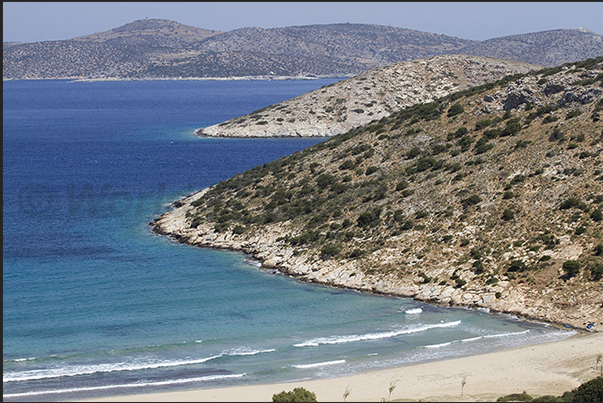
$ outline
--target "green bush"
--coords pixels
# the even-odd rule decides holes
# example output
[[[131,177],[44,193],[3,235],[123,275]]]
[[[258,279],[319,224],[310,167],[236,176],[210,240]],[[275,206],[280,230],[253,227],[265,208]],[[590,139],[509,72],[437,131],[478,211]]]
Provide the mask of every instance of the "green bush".
[[[564,201],[560,204],[559,209],[568,209],[576,207],[579,208],[584,209],[586,206],[583,202],[578,199],[574,197],[570,197]]]
[[[379,217],[381,213],[381,208],[375,208],[377,209],[360,214],[357,219],[357,224],[359,228],[367,229],[371,226],[377,225],[380,222]]]
[[[603,264],[595,264],[590,267],[590,272],[591,276],[590,280],[593,281],[597,281],[601,280],[602,277],[603,279]]]
[[[508,136],[517,134],[521,129],[521,124],[519,120],[519,118],[514,118],[507,121],[506,126],[503,130],[501,134],[501,136]]]
[[[405,189],[408,187],[408,183],[406,180],[402,180],[396,184],[396,188],[395,189],[396,191],[400,191]]]
[[[475,130],[480,130],[492,124],[492,120],[490,119],[482,119],[477,122],[476,121]]]
[[[354,161],[347,159],[349,160],[345,160],[339,167],[340,170],[345,170],[354,169],[356,165],[354,162]]]
[[[454,103],[448,110],[447,115],[448,117],[452,117],[460,114],[464,112],[464,110],[463,106],[459,103]]]
[[[565,277],[569,279],[570,278],[574,277],[579,273],[581,266],[579,262],[575,260],[569,260],[565,262],[564,262],[562,266],[562,267],[565,272]]]
[[[554,141],[558,141],[562,139],[563,139],[564,135],[562,131],[557,127],[555,127],[549,136],[548,140],[552,142]]]
[[[340,252],[340,248],[334,245],[328,244],[330,245],[326,245],[321,248],[321,256],[324,260],[325,259],[336,256]]]
[[[272,396],[272,402],[317,402],[315,393],[309,391],[304,388],[299,387],[293,389],[293,391],[286,392],[284,391],[281,392]]]
[[[329,174],[322,174],[318,176],[317,181],[318,186],[323,189],[327,188],[330,185],[336,181],[335,177]]]
[[[461,202],[464,207],[469,207],[467,206],[475,205],[481,202],[483,200],[476,194],[473,195],[461,201]]]
[[[577,388],[572,391],[573,397],[572,402],[603,402],[603,377],[598,377],[581,385]]]
[[[513,220],[515,215],[513,210],[509,209],[505,209],[503,212],[502,217],[501,217],[504,221],[508,221]]]
[[[523,393],[519,394],[520,393],[511,394],[506,396],[500,397],[495,401],[500,402],[530,402],[533,398],[524,391]]]
[[[375,166],[371,166],[366,169],[365,175],[370,175],[378,171],[379,169],[379,167]]]
[[[603,212],[600,206],[599,208],[591,212],[590,216],[592,220],[598,222],[602,220],[603,220]]]
[[[511,261],[509,266],[507,269],[508,272],[522,272],[527,270],[527,267],[523,261],[519,260],[515,260]]]
[[[566,402],[563,398],[550,395],[547,395],[532,399],[530,402],[540,402],[547,403]]]

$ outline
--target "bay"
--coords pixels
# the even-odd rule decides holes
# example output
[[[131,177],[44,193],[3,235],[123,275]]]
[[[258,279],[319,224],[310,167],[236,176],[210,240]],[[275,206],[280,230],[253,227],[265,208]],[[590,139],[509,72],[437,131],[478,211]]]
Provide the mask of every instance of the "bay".
[[[249,169],[310,146],[326,139],[209,139],[192,136],[193,130],[220,122],[332,83],[338,79],[271,81],[133,81],[129,82],[9,81],[3,85],[3,399],[13,401],[77,400],[90,397],[340,376],[375,369],[561,339],[574,334],[510,317],[471,310],[436,307],[406,299],[373,295],[303,283],[288,277],[261,270],[243,254],[184,246],[152,233],[147,223],[169,209],[170,202]]]

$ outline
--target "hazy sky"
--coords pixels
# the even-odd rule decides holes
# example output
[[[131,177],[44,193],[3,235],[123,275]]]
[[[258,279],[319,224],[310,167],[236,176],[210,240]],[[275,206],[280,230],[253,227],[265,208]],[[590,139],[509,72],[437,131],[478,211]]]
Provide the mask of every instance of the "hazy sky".
[[[582,27],[603,35],[603,3],[595,2],[386,2],[222,2],[3,2],[3,41],[35,42],[49,40],[61,40],[109,30],[145,17],[166,19],[201,28],[223,31],[247,27],[271,28],[298,25],[341,23],[360,23],[386,25],[448,35],[466,39],[483,40],[503,36],[550,30]]]

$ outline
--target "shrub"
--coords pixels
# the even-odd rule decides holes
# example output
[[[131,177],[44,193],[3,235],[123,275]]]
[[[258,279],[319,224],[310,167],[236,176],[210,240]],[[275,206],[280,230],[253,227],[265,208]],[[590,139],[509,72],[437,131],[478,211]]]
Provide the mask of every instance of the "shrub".
[[[355,249],[348,253],[347,258],[355,258],[362,257],[365,253],[365,251],[360,249]]]
[[[475,205],[481,202],[483,200],[477,195],[475,194],[463,200],[461,202],[464,207],[469,207],[467,206]]]
[[[417,147],[414,147],[412,148],[406,152],[406,158],[408,159],[412,159],[421,154],[421,149]]]
[[[517,134],[521,129],[521,124],[519,120],[519,118],[514,118],[507,121],[506,126],[503,130],[501,134],[501,136],[508,136]]]
[[[334,245],[328,244],[330,245],[326,245],[321,248],[321,256],[324,260],[325,259],[336,256],[340,251],[340,248]]]
[[[580,204],[580,200],[574,197],[571,197],[567,199],[560,204],[559,209],[569,209],[574,207],[578,207]]]
[[[549,403],[562,402],[566,402],[563,398],[550,395],[546,395],[536,398],[533,399],[529,402],[538,402]]]
[[[467,134],[469,132],[467,128],[463,126],[458,129],[452,134],[452,137],[456,138],[460,138]]]
[[[564,262],[562,266],[562,267],[565,272],[565,277],[569,279],[570,278],[574,277],[579,273],[581,266],[579,262],[575,260],[569,260],[565,262]]]
[[[272,402],[317,402],[315,393],[309,391],[304,388],[299,387],[287,392],[283,391],[280,393],[272,395]]]
[[[603,377],[598,377],[581,385],[577,388],[572,391],[573,397],[572,402],[603,402]]]
[[[335,177],[329,174],[322,174],[318,176],[317,181],[318,186],[323,189],[327,188],[327,187],[333,183],[336,179]]]
[[[559,118],[553,115],[548,115],[543,119],[543,123],[551,123],[557,121]]]
[[[576,117],[582,114],[582,111],[581,111],[577,109],[571,111],[566,114],[566,120],[571,118]]]
[[[475,126],[475,130],[480,130],[492,124],[492,120],[490,119],[485,119],[478,121]]]
[[[515,214],[513,210],[509,209],[505,209],[503,212],[503,213],[501,218],[505,221],[509,221],[514,219]]]
[[[349,160],[345,160],[339,167],[340,170],[347,170],[355,168],[356,165],[355,165],[354,161],[347,159]]]
[[[366,229],[370,227],[379,223],[379,217],[382,209],[376,208],[374,210],[360,214],[357,220],[357,225],[362,228]]]
[[[511,191],[506,191],[503,195],[503,199],[510,199],[514,197],[514,193]]]
[[[416,171],[418,172],[422,172],[429,169],[434,166],[435,166],[437,162],[434,158],[428,157],[424,157],[419,160],[416,165]]]
[[[603,264],[595,264],[590,267],[590,272],[591,276],[590,280],[593,281],[599,281],[602,277],[603,279]]]
[[[527,268],[527,267],[523,261],[519,260],[512,260],[507,270],[509,272],[522,272],[528,269]]]
[[[557,127],[555,127],[549,136],[548,140],[552,142],[554,141],[558,141],[562,139],[563,139],[564,135],[562,131]]]
[[[448,110],[447,115],[448,117],[452,117],[460,114],[464,112],[464,110],[463,106],[459,103],[454,103]]]
[[[596,221],[597,222],[601,221],[603,218],[603,212],[600,206],[599,208],[591,212],[590,216],[592,220]]]
[[[379,167],[375,166],[371,166],[366,169],[365,175],[370,175],[378,171],[379,169]]]
[[[482,154],[488,151],[494,147],[495,146],[489,143],[488,144],[488,139],[486,137],[482,137],[475,143],[474,150],[475,154]]]
[[[237,225],[232,230],[233,233],[239,235],[244,233],[245,232],[245,228],[243,226]]]
[[[532,400],[532,397],[529,395],[524,391],[523,393],[519,394],[520,393],[511,394],[506,396],[500,397],[495,401],[500,402],[528,402]]]
[[[395,189],[396,191],[400,191],[405,189],[408,187],[408,183],[406,180],[402,180],[396,184],[396,188]]]

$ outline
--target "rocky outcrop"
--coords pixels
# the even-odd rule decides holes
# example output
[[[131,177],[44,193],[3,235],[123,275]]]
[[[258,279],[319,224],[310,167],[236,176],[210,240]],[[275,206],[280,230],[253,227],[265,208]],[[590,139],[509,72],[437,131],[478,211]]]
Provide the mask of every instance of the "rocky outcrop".
[[[428,102],[454,92],[497,80],[508,75],[528,72],[543,67],[525,63],[464,55],[449,55],[404,62],[376,69],[248,114],[222,123],[197,130],[196,135],[212,137],[330,137],[388,116],[411,105]]]

